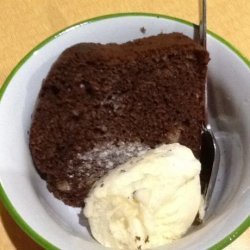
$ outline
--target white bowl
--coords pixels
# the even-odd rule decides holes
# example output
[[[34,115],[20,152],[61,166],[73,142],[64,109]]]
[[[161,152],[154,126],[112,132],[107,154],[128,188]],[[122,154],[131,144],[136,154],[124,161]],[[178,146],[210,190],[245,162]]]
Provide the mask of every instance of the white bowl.
[[[0,195],[7,208],[16,221],[31,237],[45,248],[50,249],[77,249],[100,250],[104,248],[92,239],[87,230],[79,220],[80,209],[71,208],[56,199],[47,190],[45,182],[39,177],[33,165],[28,145],[28,133],[31,121],[31,117],[41,84],[52,64],[64,49],[74,44],[82,42],[95,42],[106,43],[113,42],[120,43],[137,38],[156,34],[177,31],[193,37],[194,29],[193,25],[184,21],[169,17],[150,14],[118,14],[91,19],[68,28],[47,39],[31,51],[16,67],[9,76],[1,90],[0,117],[0,176],[1,180]],[[209,116],[210,121],[220,146],[222,155],[219,174],[213,199],[212,208],[207,222],[171,245],[158,248],[159,249],[206,249],[212,247],[216,249],[223,248],[242,233],[250,224],[248,216],[250,212],[250,154],[249,150],[250,140],[250,72],[249,63],[234,49],[226,42],[211,32],[208,36],[208,48],[211,58],[209,65],[209,101],[210,105]],[[146,31],[144,35],[140,30],[143,26]]]

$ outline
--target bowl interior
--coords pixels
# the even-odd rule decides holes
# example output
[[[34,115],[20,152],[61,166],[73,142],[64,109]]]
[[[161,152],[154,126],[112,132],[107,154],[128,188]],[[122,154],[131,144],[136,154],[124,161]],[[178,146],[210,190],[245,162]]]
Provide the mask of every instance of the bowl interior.
[[[91,238],[85,221],[80,215],[80,209],[72,208],[55,199],[47,190],[45,182],[39,177],[34,168],[28,146],[28,133],[31,121],[31,117],[42,81],[46,76],[52,64],[63,50],[74,44],[82,42],[91,42],[106,43],[113,42],[120,43],[137,38],[164,33],[181,32],[191,37],[194,37],[194,27],[178,21],[156,16],[136,16],[130,15],[96,20],[74,26],[46,41],[23,62],[13,76],[2,98],[0,108],[0,145],[4,145],[0,151],[1,170],[0,168],[1,184],[16,211],[32,229],[52,244],[61,249],[87,249],[100,250],[104,248]],[[249,189],[250,173],[248,146],[250,141],[249,125],[250,119],[248,112],[250,108],[250,70],[241,58],[220,41],[209,34],[208,39],[208,48],[211,58],[208,75],[209,83],[209,119],[221,150],[221,159],[219,173],[207,222],[199,227],[192,230],[183,238],[168,246],[168,249],[204,249],[212,246],[224,238],[241,224],[247,217],[249,213],[250,193]],[[147,32],[140,32],[143,26]],[[166,249],[165,246],[158,249]]]

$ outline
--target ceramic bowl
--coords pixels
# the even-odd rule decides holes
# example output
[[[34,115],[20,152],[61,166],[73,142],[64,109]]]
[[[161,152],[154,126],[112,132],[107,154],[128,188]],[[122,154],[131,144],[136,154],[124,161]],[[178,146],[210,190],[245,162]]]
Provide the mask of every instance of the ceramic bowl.
[[[0,195],[10,213],[27,234],[45,248],[50,249],[78,249],[99,250],[106,249],[93,239],[79,217],[80,209],[73,208],[65,205],[48,192],[45,182],[39,177],[33,165],[28,145],[28,132],[30,127],[32,114],[42,81],[46,76],[51,66],[63,50],[76,43],[87,42],[110,43],[110,42],[121,43],[131,40],[161,33],[181,32],[193,38],[195,29],[193,24],[174,18],[150,14],[140,14],[119,14],[95,18],[72,26],[52,36],[41,43],[22,59],[6,80],[1,90],[0,117],[0,178],[1,182]],[[208,212],[208,221],[190,232],[181,239],[168,246],[163,246],[156,249],[206,249],[211,247],[215,249],[224,247],[240,234],[250,225],[248,217],[250,210],[250,127],[250,73],[249,62],[235,49],[225,41],[212,33],[208,33],[208,49],[210,53],[211,61],[209,62],[208,81],[209,120],[219,144],[221,151],[220,167],[211,206]],[[141,32],[143,27],[146,32]]]

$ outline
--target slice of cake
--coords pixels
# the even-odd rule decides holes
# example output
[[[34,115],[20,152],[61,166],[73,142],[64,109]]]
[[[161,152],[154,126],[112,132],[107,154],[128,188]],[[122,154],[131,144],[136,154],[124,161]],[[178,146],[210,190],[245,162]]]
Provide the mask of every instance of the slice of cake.
[[[33,118],[30,134],[30,147],[34,163],[39,172],[47,182],[48,188],[56,197],[73,206],[84,206],[84,200],[93,184],[110,170],[125,162],[132,157],[144,154],[148,149],[163,144],[178,142],[191,148],[196,157],[199,158],[202,125],[204,121],[204,84],[209,56],[206,50],[189,38],[179,33],[171,33],[140,39],[120,45],[112,44],[107,45],[88,43],[78,44],[64,51],[52,67],[42,86]]]

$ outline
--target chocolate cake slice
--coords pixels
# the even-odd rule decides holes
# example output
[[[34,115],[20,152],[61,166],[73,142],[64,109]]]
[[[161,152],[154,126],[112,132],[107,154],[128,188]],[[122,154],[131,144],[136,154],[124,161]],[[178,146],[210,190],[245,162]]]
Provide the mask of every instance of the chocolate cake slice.
[[[191,148],[198,159],[199,157],[202,125],[204,121],[204,84],[209,56],[206,50],[189,38],[179,33],[170,33],[136,40],[119,45],[110,43],[106,45],[89,43],[78,44],[65,50],[54,64],[44,82],[41,89],[30,132],[30,147],[34,163],[42,177],[47,181],[48,189],[58,198],[71,206],[84,206],[84,200],[93,183],[109,171],[130,158],[144,153],[148,149],[163,143],[169,143],[178,142]]]

